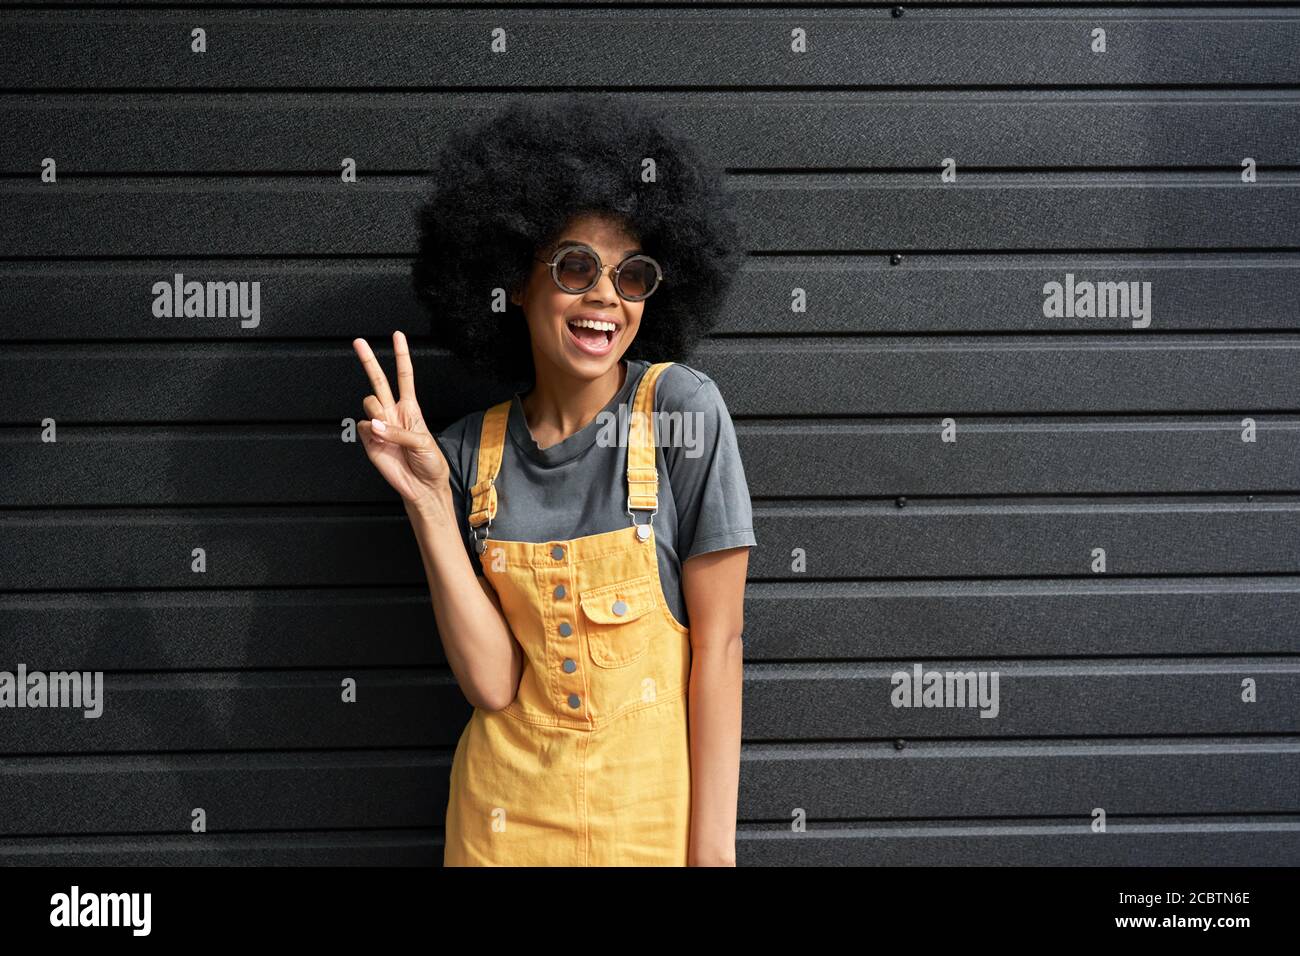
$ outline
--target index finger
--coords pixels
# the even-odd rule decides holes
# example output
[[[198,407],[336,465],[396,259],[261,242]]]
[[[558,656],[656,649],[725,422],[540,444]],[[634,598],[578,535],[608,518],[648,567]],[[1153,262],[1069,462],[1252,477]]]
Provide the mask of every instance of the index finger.
[[[408,344],[404,333],[400,331],[394,331],[393,338],[399,388],[399,400],[415,402],[414,374]]]
[[[358,338],[353,341],[354,348],[362,363],[375,394],[385,409],[391,408],[395,403],[385,375],[372,350],[364,338]]]

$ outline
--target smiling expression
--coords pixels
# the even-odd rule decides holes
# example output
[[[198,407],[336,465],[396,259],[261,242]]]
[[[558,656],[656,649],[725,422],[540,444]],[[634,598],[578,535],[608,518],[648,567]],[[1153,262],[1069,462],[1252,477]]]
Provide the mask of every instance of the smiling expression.
[[[589,380],[607,373],[616,365],[636,337],[646,302],[626,301],[616,293],[611,267],[631,254],[643,251],[635,237],[616,221],[594,214],[584,214],[571,220],[557,238],[536,253],[548,262],[535,261],[523,290],[512,295],[510,300],[524,310],[529,330],[535,368],[550,367],[564,374]],[[548,259],[554,250],[567,243],[582,243],[595,250],[605,268],[597,284],[585,293],[571,294],[559,288],[552,279]]]

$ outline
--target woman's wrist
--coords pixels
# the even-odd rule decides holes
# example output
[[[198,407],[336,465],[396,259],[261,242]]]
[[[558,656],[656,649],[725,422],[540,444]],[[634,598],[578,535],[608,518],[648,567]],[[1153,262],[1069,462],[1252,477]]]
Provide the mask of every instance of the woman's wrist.
[[[456,525],[456,517],[454,503],[449,484],[445,482],[435,488],[430,488],[427,493],[416,499],[403,499],[405,509],[412,522]]]

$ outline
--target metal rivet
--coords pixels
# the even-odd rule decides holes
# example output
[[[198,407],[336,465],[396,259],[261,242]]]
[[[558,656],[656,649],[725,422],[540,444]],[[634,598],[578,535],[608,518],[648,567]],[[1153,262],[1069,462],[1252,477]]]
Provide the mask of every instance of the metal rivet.
[[[575,693],[568,696],[568,703],[571,708],[578,708],[580,705],[580,698]]]
[[[637,536],[640,540],[644,541],[648,539],[650,535],[650,529],[649,525],[637,525]]]
[[[556,587],[554,591],[554,597],[557,599],[564,599],[566,592],[565,586],[562,584]]]
[[[575,661],[571,659],[565,659],[562,665],[563,669],[566,673],[571,673],[575,671],[577,666]]]
[[[567,622],[561,622],[558,629],[560,635],[566,637],[571,635],[572,631],[571,625]]]
[[[613,613],[620,616],[626,613],[628,609],[627,605],[622,599],[616,600],[612,606]]]
[[[561,546],[557,545],[551,548],[551,556],[556,560],[562,560],[565,555],[565,549]]]

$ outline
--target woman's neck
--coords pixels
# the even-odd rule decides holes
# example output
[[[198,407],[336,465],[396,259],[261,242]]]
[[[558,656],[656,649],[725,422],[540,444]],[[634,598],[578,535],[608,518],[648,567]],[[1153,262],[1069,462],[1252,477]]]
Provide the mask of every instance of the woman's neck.
[[[593,420],[621,389],[626,380],[627,369],[625,360],[620,360],[607,374],[593,380],[587,380],[558,375],[539,368],[533,388],[521,400],[527,426],[537,446],[543,450],[557,444],[579,431]]]

